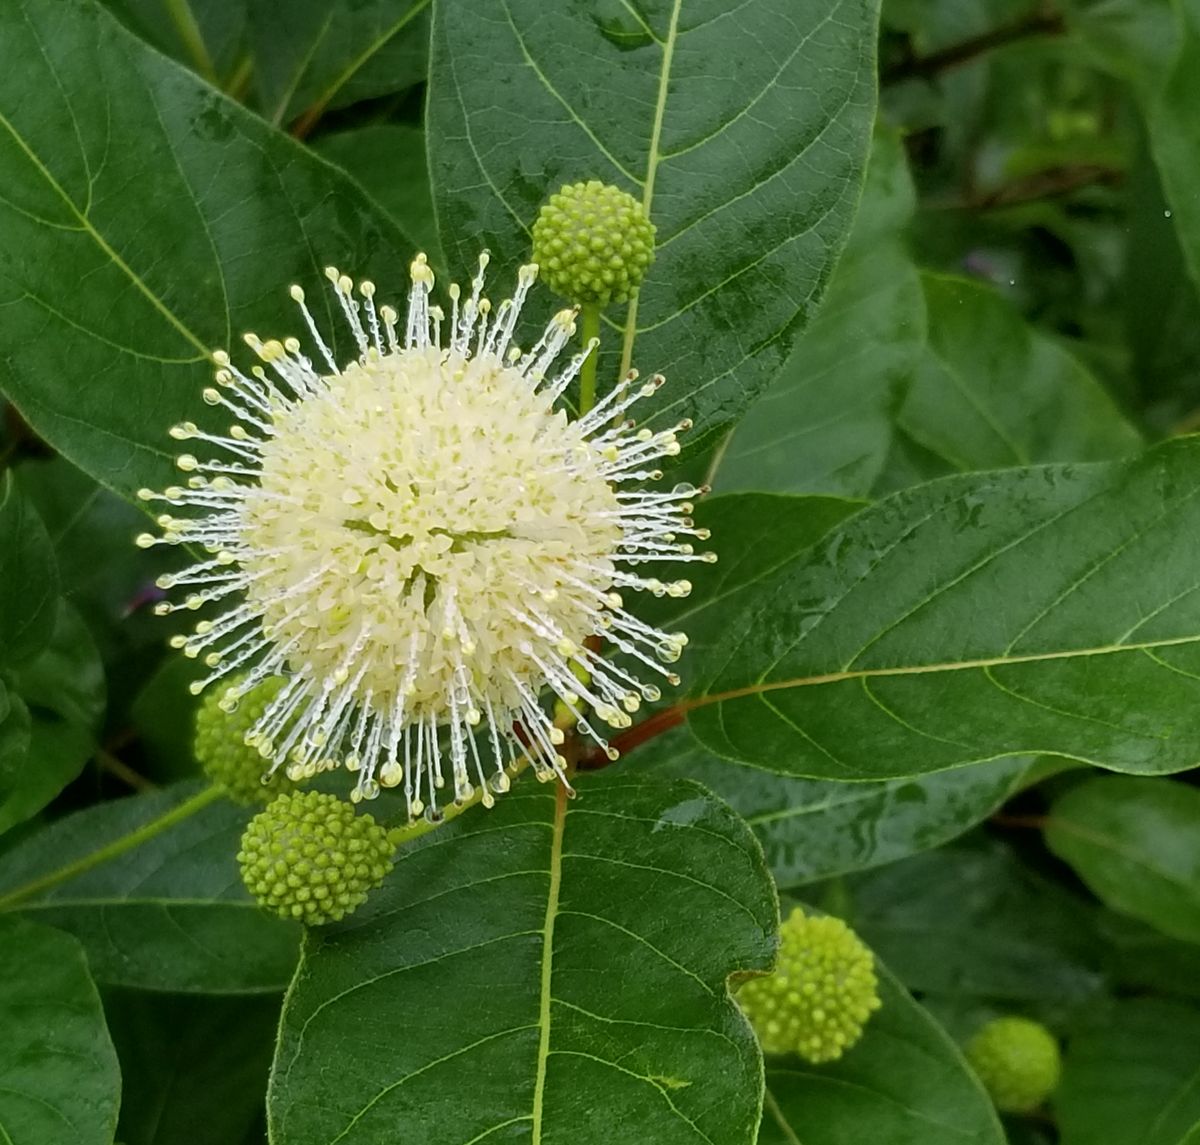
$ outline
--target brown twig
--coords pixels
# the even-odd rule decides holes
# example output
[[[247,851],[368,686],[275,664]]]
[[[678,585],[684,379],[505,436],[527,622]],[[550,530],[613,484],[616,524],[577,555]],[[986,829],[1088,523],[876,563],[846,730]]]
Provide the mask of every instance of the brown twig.
[[[683,705],[676,705],[659,711],[644,720],[612,738],[611,745],[622,757],[647,741],[681,724],[685,718],[686,710]],[[579,770],[598,770],[607,766],[612,762],[604,752],[598,750],[590,753],[578,761]]]
[[[96,751],[95,758],[101,769],[121,780],[136,791],[155,790],[157,786],[103,747]]]
[[[963,65],[988,52],[1015,42],[1035,37],[1062,35],[1066,30],[1066,23],[1062,15],[1051,10],[1039,9],[1010,24],[1001,26],[951,45],[925,56],[911,56],[885,68],[881,76],[881,83],[886,85],[895,84],[911,78],[931,78],[941,73]]]
[[[990,822],[1001,827],[1042,830],[1049,824],[1049,817],[1041,815],[1012,815],[1001,812],[990,816]]]
[[[1099,164],[1082,164],[1077,166],[1048,168],[989,191],[961,199],[939,202],[935,200],[926,204],[926,209],[976,211],[999,209],[1066,196],[1086,187],[1098,185],[1117,186],[1123,181],[1124,173],[1118,169]]]

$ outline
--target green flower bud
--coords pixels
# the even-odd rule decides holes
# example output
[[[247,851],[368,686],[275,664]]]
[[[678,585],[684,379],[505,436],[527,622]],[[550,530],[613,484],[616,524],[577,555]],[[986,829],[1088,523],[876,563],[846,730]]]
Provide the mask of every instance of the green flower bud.
[[[797,907],[781,926],[781,943],[776,971],[767,977],[750,980],[742,986],[736,998],[752,1024],[764,1052],[771,1054],[797,1054],[815,1064],[835,1060],[858,1041],[870,1016],[880,1005],[872,953],[845,923],[834,917],[809,918]]]
[[[205,774],[235,801],[244,804],[266,802],[278,793],[283,782],[282,769],[264,781],[267,764],[258,750],[246,744],[244,738],[285,683],[280,677],[267,678],[240,700],[235,710],[227,713],[220,705],[229,686],[238,683],[241,677],[232,677],[225,687],[216,686],[207,691],[196,715],[194,750]]]
[[[593,180],[562,187],[542,208],[533,227],[533,260],[539,265],[541,280],[573,303],[605,306],[613,301],[624,302],[641,283],[654,256],[655,229],[638,200],[621,189]]]
[[[1016,1113],[1029,1112],[1042,1104],[1058,1085],[1061,1069],[1059,1047],[1053,1035],[1040,1023],[1020,1017],[1003,1017],[988,1023],[973,1038],[967,1046],[967,1058],[1000,1111]]]
[[[313,791],[281,795],[249,822],[237,856],[244,883],[260,904],[287,919],[295,919],[314,926],[336,921],[353,912],[382,881],[391,869],[393,849],[386,830],[366,814],[356,814],[353,805],[329,794]]]

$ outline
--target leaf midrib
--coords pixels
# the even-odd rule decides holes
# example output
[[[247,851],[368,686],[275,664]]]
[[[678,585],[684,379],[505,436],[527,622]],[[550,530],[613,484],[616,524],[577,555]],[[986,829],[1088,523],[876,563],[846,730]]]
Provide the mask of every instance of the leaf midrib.
[[[209,351],[203,342],[177,317],[124,260],[79,208],[23,136],[6,116],[0,111],[0,123],[53,191],[62,201],[78,221],[82,229],[171,326],[207,358]]]
[[[562,871],[563,837],[565,824],[567,790],[563,784],[557,784],[550,861],[550,878],[543,929],[539,1002],[539,1039],[532,1113],[531,1145],[541,1145],[547,1067],[550,1049],[553,963],[553,946],[555,923],[558,913]]]
[[[683,0],[674,0],[666,39],[662,42],[663,56],[659,77],[659,83],[649,145],[646,175],[643,186],[642,205],[646,217],[650,219],[657,169],[661,158],[660,143],[667,99],[667,93],[675,46],[678,36],[678,22]],[[624,330],[621,362],[619,376],[623,377],[628,373],[632,360],[634,342],[637,332],[637,320],[639,292],[634,290],[629,302]]]
[[[1200,644],[1200,634],[1152,641],[1062,650],[1013,656],[1001,656],[928,664],[848,670],[768,682],[762,680],[744,687],[706,695],[684,702],[683,707],[688,711],[718,703],[781,690],[847,681],[898,676],[934,674],[953,671],[981,669],[1128,652],[1147,652],[1152,649]]]

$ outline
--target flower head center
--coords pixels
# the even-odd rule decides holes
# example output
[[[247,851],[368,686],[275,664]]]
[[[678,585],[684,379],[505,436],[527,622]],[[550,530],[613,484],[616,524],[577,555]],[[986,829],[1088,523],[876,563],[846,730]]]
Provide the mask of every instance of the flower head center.
[[[411,710],[440,719],[451,716],[449,697],[473,683],[504,681],[507,701],[519,704],[516,682],[533,682],[541,673],[520,615],[547,609],[564,642],[581,642],[590,629],[573,584],[579,565],[595,564],[597,585],[611,582],[609,555],[619,535],[616,497],[601,471],[602,458],[518,371],[488,354],[470,359],[431,347],[386,353],[347,367],[324,394],[280,410],[262,453],[260,485],[243,510],[252,599],[263,606],[275,639],[289,644],[292,669],[324,677],[354,670],[380,706],[394,704],[402,691]]]

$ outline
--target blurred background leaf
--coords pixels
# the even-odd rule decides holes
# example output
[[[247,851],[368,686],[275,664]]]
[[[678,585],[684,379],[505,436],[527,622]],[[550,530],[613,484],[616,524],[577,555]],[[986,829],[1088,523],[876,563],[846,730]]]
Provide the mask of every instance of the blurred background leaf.
[[[83,951],[71,937],[53,929],[20,919],[0,917],[0,1026],[5,1032],[0,1044],[0,1072],[5,1080],[0,1090],[0,1130],[11,1143],[69,1141],[76,1145],[112,1145],[120,1096],[120,1073],[97,991],[91,979]]]

